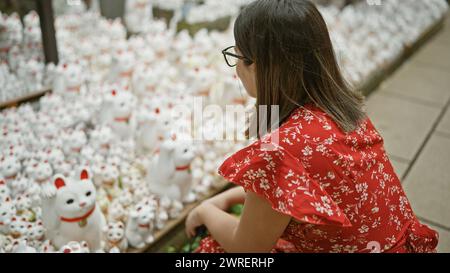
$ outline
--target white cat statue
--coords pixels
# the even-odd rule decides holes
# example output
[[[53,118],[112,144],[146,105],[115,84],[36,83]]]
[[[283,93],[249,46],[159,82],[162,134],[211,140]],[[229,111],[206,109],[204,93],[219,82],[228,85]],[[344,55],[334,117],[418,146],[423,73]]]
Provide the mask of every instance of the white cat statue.
[[[133,75],[132,81],[133,93],[137,95],[138,97],[142,98],[150,96],[155,95],[158,84],[163,76],[162,73],[155,70],[153,70],[146,66],[141,65],[137,67]]]
[[[16,178],[8,183],[12,194],[12,198],[13,196],[14,198],[21,194],[23,194],[29,187],[29,179],[24,175],[18,175]]]
[[[59,161],[63,161],[65,158],[64,154],[62,150],[57,148],[50,148],[47,150],[48,160],[50,164],[54,164]]]
[[[7,249],[9,244],[8,239],[8,237],[0,233],[0,254],[2,254],[6,253],[6,249]]]
[[[125,235],[127,239],[130,246],[139,249],[144,248],[148,244],[153,243],[154,239],[153,235],[154,225],[153,221],[155,220],[154,208],[148,205],[139,204],[130,212],[126,228]]]
[[[32,179],[41,187],[41,193],[44,198],[48,198],[52,196],[56,193],[55,189],[51,183],[51,178],[53,174],[53,171],[51,166],[49,162],[45,161],[44,162],[40,162],[33,165],[32,175]]]
[[[180,139],[176,141],[168,140],[161,144],[159,156],[156,156],[150,164],[146,179],[151,191],[161,196],[166,196],[172,199],[184,201],[184,200],[188,195],[192,185],[191,163],[195,156],[195,152],[193,146],[192,141]]]
[[[106,165],[99,166],[98,171],[97,169],[93,179],[96,186],[98,187],[102,187],[108,189],[113,188],[117,185],[120,174],[119,170],[117,166],[112,164],[104,164]]]
[[[147,155],[153,153],[159,141],[158,119],[157,114],[154,113],[146,109],[141,109],[137,114],[137,124],[138,124],[136,132],[136,138],[137,152],[141,155]]]
[[[127,212],[121,203],[117,199],[112,201],[108,209],[108,220],[114,222],[119,221],[126,222],[127,218]]]
[[[13,243],[12,252],[13,253],[37,253],[37,250],[34,248],[28,245],[28,243],[26,239],[20,239],[22,240],[18,240]]]
[[[96,190],[87,170],[83,169],[80,174],[78,179],[70,179],[60,175],[55,176],[53,183],[57,190],[56,194],[53,198],[43,200],[43,204],[42,213],[44,226],[47,230],[46,235],[58,249],[72,241],[87,241],[90,251],[100,251],[102,248],[101,244],[102,230],[106,222],[102,213],[96,203]]]
[[[0,203],[0,233],[5,234],[9,234],[10,230],[10,224],[12,220],[12,219],[16,213],[16,209],[14,204],[10,198],[11,197],[6,197],[5,200]]]
[[[51,243],[50,240],[45,240],[47,241],[44,241],[38,249],[39,251],[39,253],[53,253],[55,252],[55,248],[54,247]]]
[[[2,203],[8,198],[10,198],[10,192],[9,188],[6,184],[5,181],[0,179],[0,202]]]
[[[120,191],[118,187],[118,183],[120,175],[119,168],[116,166],[111,164],[107,164],[100,167],[95,174],[94,179],[96,187],[102,187],[106,192],[108,199],[112,200],[116,198],[120,193]]]
[[[127,250],[128,246],[128,242],[125,236],[125,227],[123,223],[121,222],[117,222],[115,223],[109,223],[107,227],[105,227],[104,231],[106,235],[107,242],[106,247],[106,251],[112,251],[112,249],[117,248],[120,252],[124,252]]]
[[[80,94],[84,92],[83,88],[85,79],[84,78],[82,69],[81,65],[74,63],[69,64],[65,63],[57,66],[55,73],[57,75],[53,84],[53,89],[56,93],[61,94],[68,99],[73,99],[78,98]]]
[[[134,33],[139,33],[145,30],[145,25],[150,24],[151,12],[150,2],[145,0],[133,0],[129,1],[126,1],[125,9],[125,13],[124,20],[128,29]]]
[[[136,99],[132,93],[127,91],[119,91],[114,89],[109,93],[105,94],[105,99],[101,107],[100,116],[100,122],[110,127],[113,131],[116,137],[122,140],[132,139],[131,138],[134,134],[136,126],[136,122],[133,113],[135,107],[137,102]]]
[[[113,133],[111,129],[111,128],[104,126],[98,126],[97,128],[91,131],[90,135],[89,142],[97,152],[98,153],[102,155],[106,155],[108,152],[110,148],[110,143],[112,142],[113,138]]]
[[[39,220],[38,222],[31,224],[31,222],[28,226],[27,236],[30,241],[30,246],[39,248],[43,243],[43,241],[45,237],[45,229],[43,225],[42,221]]]
[[[9,156],[3,157],[0,160],[0,174],[3,178],[3,180],[9,183],[10,182],[14,181],[21,170],[21,164],[19,160],[16,156],[10,155]]]
[[[27,233],[27,231],[28,223],[26,219],[22,217],[23,218],[17,217],[12,217],[10,222],[9,225],[9,231],[11,236],[15,239],[21,238],[22,237],[26,237]]]
[[[72,170],[72,166],[70,163],[70,161],[66,161],[64,160],[62,161],[58,161],[53,164],[53,166],[55,173],[57,173],[61,174],[65,176],[69,176],[71,174]]]
[[[85,241],[80,242],[73,241],[69,242],[60,248],[59,252],[62,253],[68,254],[75,253],[80,253],[84,254],[86,253],[90,253],[90,250],[87,242]]]
[[[80,130],[74,130],[76,131],[68,132],[63,138],[63,144],[64,142],[63,150],[67,158],[73,159],[77,159],[80,155],[82,148],[86,145],[87,141],[87,137],[84,131]]]
[[[16,207],[17,215],[24,216],[28,215],[28,213],[31,208],[31,204],[32,204],[31,200],[27,194],[23,194],[16,197],[15,202]]]
[[[130,52],[126,51],[119,50],[112,58],[112,66],[109,77],[109,82],[129,82],[133,74],[133,70],[136,62],[134,54]]]

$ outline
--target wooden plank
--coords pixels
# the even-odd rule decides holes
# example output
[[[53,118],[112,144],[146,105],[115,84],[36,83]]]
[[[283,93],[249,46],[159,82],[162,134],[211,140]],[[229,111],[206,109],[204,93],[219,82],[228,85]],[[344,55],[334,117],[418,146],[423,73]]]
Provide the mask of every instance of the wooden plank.
[[[100,0],[100,11],[102,16],[108,19],[113,19],[120,18],[123,20],[125,12],[125,0]]]
[[[35,92],[30,93],[24,96],[6,101],[2,102],[0,102],[0,110],[11,107],[15,107],[21,104],[22,103],[32,101],[37,99],[49,92],[51,92],[51,88],[44,88],[46,89],[39,90]]]

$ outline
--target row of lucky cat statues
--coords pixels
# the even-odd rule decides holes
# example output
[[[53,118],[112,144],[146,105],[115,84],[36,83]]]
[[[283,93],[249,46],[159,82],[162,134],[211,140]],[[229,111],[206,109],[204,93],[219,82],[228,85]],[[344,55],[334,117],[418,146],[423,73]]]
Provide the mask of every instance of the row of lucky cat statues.
[[[170,197],[180,197],[183,193],[180,189],[189,190],[189,181],[192,181],[190,163],[194,157],[190,146],[180,146],[174,143],[165,142],[159,156],[169,161],[167,166],[157,159],[150,166],[149,174],[156,167],[160,168],[155,176],[149,175],[148,186],[149,191],[140,192],[122,191],[123,195],[111,197],[114,193],[109,192],[116,186],[116,181],[103,181],[103,187],[97,187],[94,176],[90,170],[84,168],[73,176],[58,174],[51,177],[46,182],[50,192],[44,192],[44,188],[35,187],[41,183],[32,178],[21,189],[17,190],[18,177],[10,176],[5,179],[0,180],[0,190],[2,202],[0,206],[0,222],[2,242],[6,244],[0,247],[1,251],[19,252],[23,251],[23,241],[27,242],[26,252],[52,252],[58,249],[63,249],[71,242],[85,242],[90,250],[99,252],[106,251],[122,252],[127,250],[128,246],[136,248],[142,248],[153,242],[153,235],[155,230],[162,229],[168,219],[177,217],[183,208],[183,203]],[[101,205],[102,200],[96,192],[105,192],[112,201],[106,208]],[[180,152],[184,155],[178,161],[170,163],[170,154]],[[36,166],[36,173],[43,171],[41,166]],[[169,166],[173,166],[175,174],[170,174]],[[11,166],[9,162],[5,162],[8,170]],[[108,190],[105,183],[111,183]],[[156,180],[165,176],[163,181]],[[180,187],[172,182],[181,183]],[[133,200],[139,196],[137,203]],[[134,183],[130,181],[122,183]]]
[[[43,198],[41,215],[36,216],[39,220],[31,221],[23,216],[13,216],[16,212],[8,196],[2,202],[2,220],[1,224],[2,232],[10,236],[1,235],[0,248],[1,252],[11,252],[15,253],[26,252],[74,252],[74,242],[78,242],[84,246],[78,250],[88,252],[122,252],[127,250],[129,245],[138,248],[143,248],[146,244],[153,243],[153,233],[160,218],[168,218],[167,212],[160,210],[164,206],[168,207],[172,206],[171,214],[178,213],[182,206],[173,205],[169,199],[158,199],[153,196],[149,196],[135,205],[129,215],[126,224],[120,221],[108,223],[96,199],[96,188],[87,170],[83,168],[78,177],[70,178],[60,175],[54,176],[52,184],[56,190],[53,197]],[[8,221],[5,215],[12,215]],[[5,187],[2,180],[0,187]]]
[[[56,93],[43,97],[40,102],[40,110],[36,111],[28,105],[23,105],[18,108],[3,111],[1,121],[3,137],[1,141],[2,153],[1,175],[4,182],[2,199],[10,201],[4,203],[1,209],[8,213],[0,220],[5,228],[4,235],[15,240],[7,240],[12,245],[20,245],[19,251],[23,251],[23,242],[17,240],[28,239],[26,230],[15,230],[23,224],[15,225],[22,220],[27,226],[43,219],[42,202],[47,198],[51,198],[65,187],[57,188],[52,180],[55,174],[68,178],[66,185],[72,184],[73,177],[77,175],[74,171],[75,166],[88,166],[92,175],[91,179],[96,187],[98,207],[117,230],[120,222],[124,228],[123,232],[128,235],[127,244],[132,247],[141,247],[150,241],[155,227],[160,230],[169,218],[176,217],[183,207],[182,201],[186,196],[194,200],[188,189],[193,188],[196,193],[205,193],[214,182],[213,175],[215,168],[214,163],[205,168],[204,162],[212,162],[220,158],[215,152],[203,160],[195,156],[192,143],[172,140],[172,135],[159,135],[160,129],[146,133],[158,136],[149,139],[167,139],[158,145],[146,145],[149,152],[158,147],[159,155],[138,157],[133,148],[136,144],[134,139],[128,139],[120,133],[129,129],[110,125],[129,123],[128,115],[124,115],[123,109],[129,109],[126,105],[133,96],[129,91],[110,89],[102,94],[99,99],[83,86],[79,93],[69,90],[63,95]],[[156,203],[159,212],[150,217],[152,231],[141,235],[131,232],[128,227],[135,226],[137,230],[144,232],[147,224],[139,219],[148,217],[147,213],[141,214],[136,206],[151,195],[162,197],[161,201]],[[105,121],[96,114],[104,109],[114,109],[119,106],[118,115]],[[159,121],[158,117],[165,108],[159,102],[159,107],[151,108],[152,118],[145,119],[154,127],[158,126],[151,121]],[[32,240],[26,244],[28,252],[40,242],[49,252],[52,245],[47,242]],[[222,147],[223,152],[232,150],[232,145]],[[154,207],[143,211],[154,210],[155,201],[146,200]],[[116,103],[111,103],[105,96],[113,100],[118,99]],[[134,224],[128,220],[136,215]],[[12,247],[4,246],[6,250],[12,251]],[[132,164],[139,163],[138,169]],[[85,216],[81,212],[79,217]]]

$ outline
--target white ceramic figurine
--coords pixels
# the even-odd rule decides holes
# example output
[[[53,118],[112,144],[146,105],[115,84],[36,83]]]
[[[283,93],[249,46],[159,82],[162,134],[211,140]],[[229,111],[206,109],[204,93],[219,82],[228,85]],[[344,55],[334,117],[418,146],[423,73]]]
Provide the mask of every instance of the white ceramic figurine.
[[[102,228],[106,225],[104,217],[96,203],[96,192],[95,187],[86,169],[82,169],[78,179],[69,179],[61,175],[55,176],[53,183],[57,190],[55,197],[43,200],[43,204],[42,213],[44,226],[47,230],[47,238],[51,240],[55,247],[59,249],[71,241],[86,241],[91,251],[101,251]]]

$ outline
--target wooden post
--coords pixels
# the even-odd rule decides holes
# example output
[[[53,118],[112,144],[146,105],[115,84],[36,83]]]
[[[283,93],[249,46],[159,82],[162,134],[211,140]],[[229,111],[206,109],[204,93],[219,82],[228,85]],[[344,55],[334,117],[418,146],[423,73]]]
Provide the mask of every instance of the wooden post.
[[[46,63],[51,63],[58,64],[58,55],[56,39],[54,23],[54,17],[53,13],[52,0],[36,0],[37,9],[40,19],[40,23],[42,32],[42,36],[43,46],[45,58]]]
[[[100,3],[101,15],[109,19],[124,18],[125,8],[125,0],[100,0]]]

